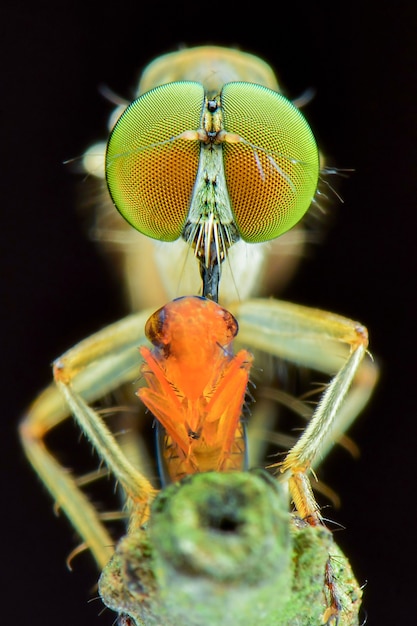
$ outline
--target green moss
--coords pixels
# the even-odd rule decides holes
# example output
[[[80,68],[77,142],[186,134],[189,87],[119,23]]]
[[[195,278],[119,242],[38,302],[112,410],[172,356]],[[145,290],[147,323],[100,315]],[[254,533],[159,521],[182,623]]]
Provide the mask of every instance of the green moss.
[[[155,501],[148,527],[135,532],[122,539],[113,558],[102,574],[100,582],[100,593],[105,604],[117,612],[128,614],[139,624],[150,626],[219,626],[229,622],[236,626],[317,626],[321,624],[329,601],[329,591],[325,584],[326,564],[330,563],[341,607],[340,626],[353,626],[357,624],[361,593],[350,569],[349,563],[337,547],[330,532],[322,527],[311,527],[288,513],[287,497],[278,483],[263,472],[228,474],[212,473],[195,475],[179,484],[166,488]]]

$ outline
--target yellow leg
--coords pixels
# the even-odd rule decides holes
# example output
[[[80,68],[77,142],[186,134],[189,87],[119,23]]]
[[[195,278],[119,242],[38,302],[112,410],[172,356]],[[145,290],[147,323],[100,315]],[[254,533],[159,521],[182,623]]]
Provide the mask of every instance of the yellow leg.
[[[249,348],[260,349],[300,365],[334,376],[325,391],[306,429],[280,466],[280,472],[288,474],[290,492],[300,516],[313,523],[319,523],[320,517],[307,475],[308,471],[322,460],[334,443],[353,421],[368,401],[377,378],[377,369],[370,358],[363,360],[367,352],[368,340],[367,331],[362,325],[343,317],[319,310],[274,300],[251,300],[229,308],[239,321],[239,332],[238,341]]]
[[[143,329],[150,311],[133,315],[103,330],[80,343],[57,360],[54,365],[55,384],[48,387],[31,406],[20,426],[21,440],[28,458],[54,498],[58,507],[64,511],[101,568],[107,563],[113,551],[112,540],[99,518],[97,511],[80,489],[75,478],[55,460],[44,444],[44,438],[49,431],[73,414],[79,425],[111,472],[130,498],[137,515],[133,515],[133,523],[139,523],[147,513],[148,506],[155,492],[151,484],[126,458],[117,442],[98,413],[90,408],[86,402],[93,402],[125,382],[132,381],[138,376],[140,360],[138,345],[145,342]]]
[[[58,463],[44,445],[43,439],[51,427],[55,426],[68,417],[68,410],[61,395],[55,386],[51,384],[37,399],[32,405],[20,426],[20,436],[27,456],[32,465],[54,498],[58,508],[64,511],[92,553],[99,567],[102,568],[108,561],[113,551],[112,545],[113,541],[100,521],[96,510],[85,495],[78,487],[75,480],[67,470]]]

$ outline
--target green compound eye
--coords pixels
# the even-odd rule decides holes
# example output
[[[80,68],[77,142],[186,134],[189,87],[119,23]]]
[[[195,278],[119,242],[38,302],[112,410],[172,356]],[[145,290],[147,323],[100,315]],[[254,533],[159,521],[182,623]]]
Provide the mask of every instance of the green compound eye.
[[[253,243],[274,239],[288,230],[298,222],[308,209],[315,195],[319,172],[319,157],[317,145],[309,125],[298,109],[282,95],[259,85],[235,82],[225,85],[222,91],[221,98],[225,130],[240,136],[242,140],[235,143],[226,141],[224,145],[224,164],[229,195],[238,230],[243,240]]]
[[[203,148],[206,159],[210,159],[212,142],[222,144],[224,169],[227,192],[238,232],[243,240],[253,243],[274,239],[288,230],[298,222],[310,206],[316,190],[319,172],[319,154],[313,134],[303,115],[281,94],[259,85],[242,82],[229,83],[224,86],[217,102],[221,108],[222,130],[207,135],[203,144],[198,138],[204,135],[202,112],[205,105],[204,87],[199,83],[183,81],[162,85],[146,93],[132,103],[119,119],[109,139],[106,156],[106,178],[113,201],[119,211],[133,227],[149,237],[164,241],[174,241],[180,237],[186,223]],[[216,199],[210,207],[202,206],[201,215],[207,215],[208,208],[216,216]],[[221,176],[214,184],[214,191],[221,182]],[[210,109],[206,109],[206,116],[210,117]]]
[[[177,82],[160,86],[146,93],[131,104],[119,119],[113,130],[108,143],[106,157],[106,175],[108,187],[114,203],[121,214],[133,227],[149,237],[164,241],[174,241],[180,237],[187,217],[191,196],[199,165],[200,142],[177,138],[184,130],[199,128],[204,100],[204,91],[201,84],[194,82]]]

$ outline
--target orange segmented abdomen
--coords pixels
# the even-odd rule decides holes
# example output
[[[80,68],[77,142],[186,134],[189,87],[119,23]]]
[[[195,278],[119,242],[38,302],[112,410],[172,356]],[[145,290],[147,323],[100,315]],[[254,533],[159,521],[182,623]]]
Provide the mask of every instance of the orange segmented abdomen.
[[[241,418],[250,369],[253,358],[245,349],[234,355],[230,350],[230,343],[237,333],[238,327],[236,320],[230,313],[212,301],[199,297],[184,297],[167,304],[151,316],[146,326],[146,334],[154,345],[153,351],[143,346],[140,351],[145,361],[141,370],[147,385],[138,391],[139,396],[158,421],[158,442],[162,474],[175,481],[188,474],[212,470],[219,471],[240,470],[245,466],[246,450],[245,434]]]

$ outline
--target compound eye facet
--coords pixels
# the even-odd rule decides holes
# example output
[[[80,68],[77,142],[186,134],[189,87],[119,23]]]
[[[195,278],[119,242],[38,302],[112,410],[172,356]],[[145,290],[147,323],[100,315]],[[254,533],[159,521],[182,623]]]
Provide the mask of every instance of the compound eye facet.
[[[319,173],[319,155],[315,139],[307,122],[301,113],[290,101],[280,94],[262,86],[249,83],[237,82],[225,84],[221,93],[221,100],[225,132],[239,135],[240,141],[224,142],[224,165],[229,196],[237,227],[243,240],[252,243],[274,239],[288,230],[298,222],[308,209],[315,195]]]
[[[199,140],[183,139],[179,137],[184,131],[199,129],[204,101],[204,89],[200,83],[184,81],[162,85],[142,95],[127,108],[114,127],[108,142],[106,156],[106,178],[111,197],[116,207],[125,219],[136,229],[149,237],[163,241],[174,241],[180,237],[187,217],[193,188],[198,170],[200,150]]]

